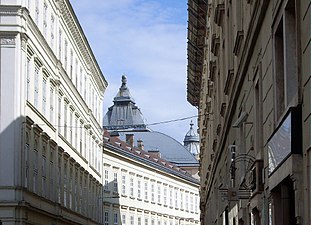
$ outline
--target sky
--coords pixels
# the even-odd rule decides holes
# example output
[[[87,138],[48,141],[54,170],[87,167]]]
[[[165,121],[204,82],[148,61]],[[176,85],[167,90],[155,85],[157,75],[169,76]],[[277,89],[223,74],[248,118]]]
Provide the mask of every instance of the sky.
[[[104,97],[104,115],[110,106],[121,85],[121,75],[127,75],[127,85],[136,103],[148,124],[179,119],[197,115],[197,109],[187,102],[187,88],[186,84],[187,76],[187,0],[70,0],[73,8],[108,84]],[[182,142],[186,133],[189,129],[191,120],[196,124],[197,118],[190,119],[150,126],[152,130],[164,133]]]

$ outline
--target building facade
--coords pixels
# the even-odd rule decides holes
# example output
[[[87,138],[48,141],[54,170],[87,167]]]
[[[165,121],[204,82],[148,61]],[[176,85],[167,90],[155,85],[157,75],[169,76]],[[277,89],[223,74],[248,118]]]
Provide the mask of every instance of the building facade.
[[[0,184],[0,224],[101,224],[103,220],[102,215],[102,117],[102,102],[107,83],[103,76],[85,36],[68,0],[53,1],[49,0],[3,0],[0,4],[0,16],[1,20],[0,33]]]
[[[271,224],[275,225],[288,224],[310,224],[311,207],[310,140],[310,23],[310,1],[304,0],[251,0],[247,1],[211,0],[188,0],[188,10],[189,14],[188,31],[188,101],[199,108],[199,127],[201,140],[200,163],[201,188],[200,192],[201,224],[224,224],[228,225],[241,224]]]
[[[139,149],[123,141],[118,136],[112,136],[106,131],[104,135],[104,169],[103,167],[104,175],[104,225],[116,224],[147,225],[182,225],[199,224],[200,213],[199,212],[199,181],[191,176],[190,174],[171,163],[159,157],[155,154],[142,150],[141,145]]]

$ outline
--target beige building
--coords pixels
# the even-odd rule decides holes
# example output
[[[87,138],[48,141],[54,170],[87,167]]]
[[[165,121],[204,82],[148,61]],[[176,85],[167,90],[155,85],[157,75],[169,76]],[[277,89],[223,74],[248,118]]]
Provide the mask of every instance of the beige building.
[[[140,225],[192,225],[199,224],[200,213],[199,206],[199,181],[189,173],[170,162],[162,158],[156,152],[143,151],[143,142],[138,140],[138,147],[134,147],[134,143],[130,142],[126,143],[117,136],[111,135],[106,131],[104,134],[103,175],[104,182],[104,202],[103,213],[104,225],[117,225],[121,224]]]
[[[205,225],[216,224],[232,225],[239,224],[271,224],[275,225],[288,224],[300,224],[307,225],[311,223],[310,168],[311,160],[310,115],[311,111],[310,80],[310,1],[302,0],[189,0],[188,47],[188,101],[199,108],[199,126],[201,141],[200,157],[201,197],[201,223]]]
[[[2,0],[0,4],[0,145],[0,225],[17,224],[101,224],[103,220],[102,215],[102,117],[102,102],[107,83],[104,78],[71,6],[68,0]]]

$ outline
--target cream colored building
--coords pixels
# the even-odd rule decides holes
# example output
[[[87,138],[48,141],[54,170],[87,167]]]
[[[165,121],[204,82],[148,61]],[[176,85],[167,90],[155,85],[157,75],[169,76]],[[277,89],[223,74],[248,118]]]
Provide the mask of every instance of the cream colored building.
[[[223,0],[189,0],[188,47],[188,101],[199,108],[199,125],[201,141],[200,160],[201,192],[200,190],[201,223],[205,225],[216,224],[230,225],[241,224],[271,224],[276,225],[298,224],[307,225],[311,223],[310,168],[311,161],[310,115],[311,111],[310,84],[310,0],[239,0],[235,1]]]
[[[161,158],[156,154],[142,150],[143,145],[139,139],[139,148],[123,142],[118,136],[112,136],[106,131],[104,135],[103,176],[104,180],[104,212],[103,216],[105,225],[117,225],[121,224],[140,225],[190,225],[199,224],[200,213],[199,208],[199,181],[191,176],[191,174],[181,169],[170,162]]]
[[[103,95],[107,85],[90,47],[68,0],[2,0],[0,4],[0,143],[0,224],[99,224],[103,221],[102,214],[102,117],[102,105]]]

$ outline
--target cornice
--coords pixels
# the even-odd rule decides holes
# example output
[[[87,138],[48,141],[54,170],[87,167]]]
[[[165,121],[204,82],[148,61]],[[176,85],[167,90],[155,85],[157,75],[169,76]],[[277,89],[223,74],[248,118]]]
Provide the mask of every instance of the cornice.
[[[101,92],[104,92],[108,84],[103,75],[101,71],[94,55],[86,38],[84,34],[81,26],[78,21],[77,17],[75,15],[72,7],[68,0],[59,0],[57,1],[60,11],[62,17],[63,17],[64,21],[68,27],[72,36],[76,43],[79,50],[86,62],[87,66],[97,83]]]

